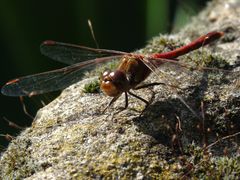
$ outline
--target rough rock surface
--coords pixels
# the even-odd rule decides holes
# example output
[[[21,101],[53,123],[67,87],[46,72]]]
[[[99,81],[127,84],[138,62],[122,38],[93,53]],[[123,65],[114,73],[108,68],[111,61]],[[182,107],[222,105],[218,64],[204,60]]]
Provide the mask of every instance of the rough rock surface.
[[[224,31],[225,35],[221,40],[217,41],[206,47],[182,57],[181,62],[204,66],[208,65],[215,68],[227,69],[228,71],[197,70],[191,71],[185,68],[171,64],[166,64],[148,78],[146,82],[156,82],[163,81],[168,84],[179,87],[161,86],[135,91],[139,96],[152,101],[150,106],[141,114],[145,104],[134,98],[130,98],[128,110],[117,112],[124,104],[124,96],[117,101],[112,108],[108,109],[105,113],[101,113],[110,99],[101,93],[97,94],[86,93],[82,91],[84,84],[91,82],[93,78],[87,79],[71,86],[63,91],[59,97],[39,111],[31,127],[27,128],[15,139],[11,143],[6,151],[1,155],[0,164],[0,175],[6,179],[65,179],[104,178],[125,179],[134,178],[138,179],[153,178],[177,178],[182,177],[203,178],[210,175],[216,178],[221,178],[225,176],[236,179],[240,177],[240,136],[237,134],[240,130],[240,82],[238,66],[240,62],[240,2],[236,0],[219,1],[215,0],[188,25],[179,33],[167,36],[163,35],[154,38],[141,52],[148,53],[171,49],[187,43],[199,36],[213,30]],[[220,141],[223,136],[224,140]]]

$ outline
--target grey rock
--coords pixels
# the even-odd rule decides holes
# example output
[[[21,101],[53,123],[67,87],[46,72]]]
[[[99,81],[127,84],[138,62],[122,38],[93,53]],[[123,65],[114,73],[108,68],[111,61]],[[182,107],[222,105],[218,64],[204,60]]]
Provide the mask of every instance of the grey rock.
[[[149,89],[137,90],[136,94],[151,101],[150,106],[141,114],[144,109],[144,104],[135,98],[130,98],[128,110],[118,112],[119,108],[124,106],[124,97],[120,98],[115,104],[104,113],[102,111],[110,99],[103,94],[92,94],[83,92],[84,84],[91,82],[93,78],[86,79],[65,89],[59,97],[43,108],[39,110],[31,127],[27,128],[15,139],[11,142],[7,150],[1,155],[0,164],[0,175],[6,179],[83,179],[90,178],[99,179],[103,178],[116,179],[142,179],[159,178],[163,179],[185,177],[200,178],[209,173],[214,177],[223,177],[228,175],[234,178],[239,177],[240,170],[239,141],[239,136],[235,136],[231,141],[223,141],[208,149],[204,149],[204,143],[211,144],[221,137],[240,131],[240,83],[238,66],[240,62],[240,23],[239,19],[240,9],[239,1],[227,0],[225,1],[214,1],[209,3],[208,7],[197,16],[193,18],[191,23],[184,28],[177,34],[163,35],[153,38],[145,48],[138,51],[145,53],[158,52],[162,50],[168,50],[166,44],[176,47],[189,42],[199,36],[214,30],[225,32],[225,36],[220,40],[215,42],[208,46],[180,58],[181,62],[203,66],[208,65],[219,68],[224,68],[235,72],[195,70],[191,71],[178,65],[167,63],[161,67],[148,78],[145,82],[164,82],[172,86],[156,86]]]

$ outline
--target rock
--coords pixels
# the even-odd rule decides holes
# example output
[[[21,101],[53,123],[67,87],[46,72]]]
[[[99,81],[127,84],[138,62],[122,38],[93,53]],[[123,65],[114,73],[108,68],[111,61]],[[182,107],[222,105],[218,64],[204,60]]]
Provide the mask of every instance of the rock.
[[[224,31],[225,35],[222,39],[194,52],[180,58],[180,62],[201,65],[206,65],[216,68],[226,69],[229,71],[197,70],[192,71],[182,67],[167,63],[149,77],[145,82],[163,82],[178,87],[161,86],[135,91],[139,96],[152,101],[150,106],[141,114],[144,108],[144,104],[136,99],[130,97],[128,110],[117,112],[124,104],[124,97],[120,98],[115,104],[104,113],[101,113],[110,99],[101,93],[97,94],[83,93],[84,84],[91,82],[93,77],[77,83],[64,90],[58,98],[43,108],[39,110],[31,127],[27,128],[15,139],[11,143],[6,151],[2,154],[0,162],[0,175],[6,179],[81,179],[92,178],[97,179],[106,178],[113,179],[128,178],[140,179],[161,178],[165,179],[182,177],[203,178],[209,173],[212,177],[240,177],[240,149],[239,145],[240,117],[240,81],[239,77],[240,49],[240,24],[239,19],[240,5],[238,1],[229,0],[224,2],[216,1],[209,3],[208,7],[196,17],[181,32],[167,36],[163,35],[154,38],[141,52],[147,53],[158,52],[163,49],[174,48],[187,43],[199,36],[213,30]],[[212,144],[222,137],[226,138],[220,143]],[[234,134],[231,139],[226,136]]]

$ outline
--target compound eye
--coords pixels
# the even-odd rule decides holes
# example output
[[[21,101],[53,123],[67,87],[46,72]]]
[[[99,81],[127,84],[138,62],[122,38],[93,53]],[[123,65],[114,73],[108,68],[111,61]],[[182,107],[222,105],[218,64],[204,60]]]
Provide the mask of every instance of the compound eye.
[[[107,82],[112,81],[112,73],[113,73],[115,72],[111,72],[108,70],[106,71],[102,74],[101,79],[103,82]]]
[[[102,76],[105,77],[109,75],[111,73],[109,72],[111,71],[107,70],[103,72]]]
[[[109,75],[110,77],[114,77],[115,76],[115,72],[110,72]]]

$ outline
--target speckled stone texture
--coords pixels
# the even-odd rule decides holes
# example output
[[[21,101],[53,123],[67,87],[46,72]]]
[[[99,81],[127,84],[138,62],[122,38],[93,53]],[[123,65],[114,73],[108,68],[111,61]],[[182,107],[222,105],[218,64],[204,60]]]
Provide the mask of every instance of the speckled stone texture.
[[[91,82],[94,78],[86,79],[65,89],[59,97],[43,108],[39,110],[31,127],[25,129],[17,138],[12,141],[6,151],[1,155],[0,164],[0,176],[4,179],[86,179],[90,178],[99,179],[103,178],[116,179],[146,179],[155,178],[159,179],[195,178],[203,178],[209,175],[214,178],[222,178],[226,176],[239,179],[240,167],[239,142],[240,136],[235,136],[213,146],[204,152],[204,143],[210,144],[222,137],[240,132],[240,78],[239,74],[240,52],[240,1],[234,0],[219,1],[215,0],[203,11],[178,33],[169,35],[160,35],[149,42],[145,49],[139,50],[139,52],[148,53],[172,49],[168,44],[174,48],[187,43],[199,36],[213,30],[224,31],[226,35],[220,40],[215,42],[208,46],[180,58],[183,63],[193,62],[197,64],[226,69],[233,72],[196,70],[192,71],[182,67],[171,64],[166,64],[148,78],[145,82],[163,82],[177,87],[161,86],[135,91],[138,95],[151,101],[151,105],[141,114],[145,104],[130,96],[128,109],[120,112],[119,108],[124,106],[124,97],[120,98],[115,104],[104,113],[102,111],[111,99],[103,94],[89,94],[82,91],[84,84]]]

